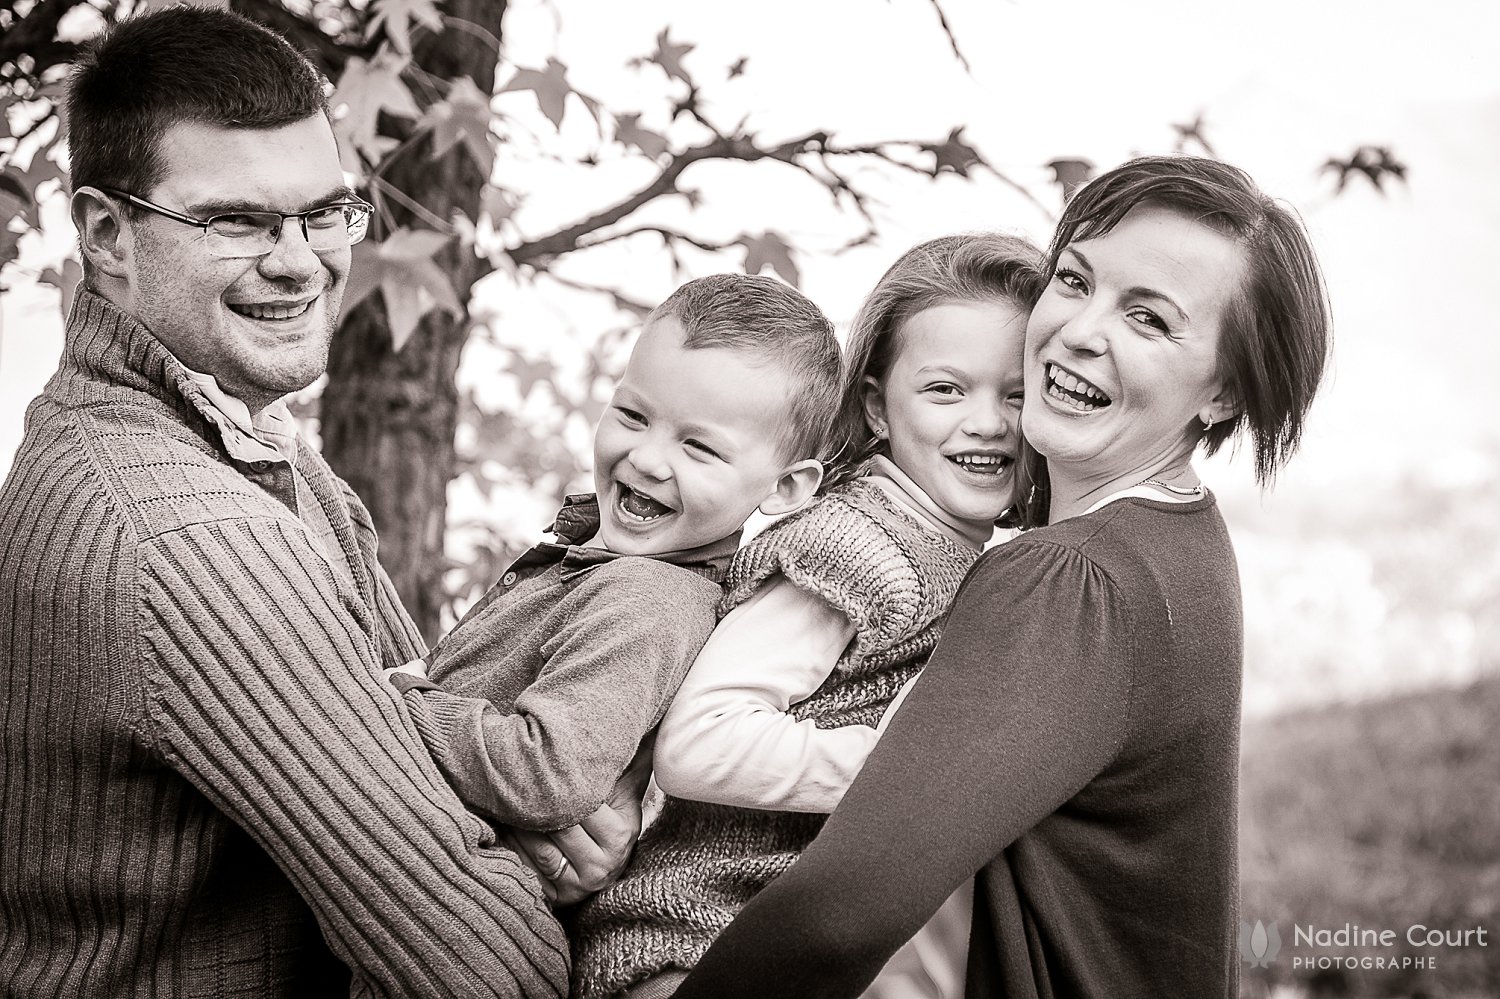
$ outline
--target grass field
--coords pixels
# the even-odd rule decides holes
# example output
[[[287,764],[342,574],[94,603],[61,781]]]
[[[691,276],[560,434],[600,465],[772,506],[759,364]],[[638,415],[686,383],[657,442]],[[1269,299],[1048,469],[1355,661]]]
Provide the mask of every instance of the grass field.
[[[1427,999],[1500,999],[1500,730],[1500,678],[1490,678],[1460,690],[1435,690],[1382,701],[1318,709],[1247,724],[1243,736],[1241,807],[1242,919],[1279,924],[1283,950],[1267,969],[1245,967],[1242,997],[1407,997]],[[1294,926],[1336,930],[1347,925],[1396,931],[1393,947],[1294,946]],[[1402,970],[1293,968],[1294,956],[1429,958],[1436,967]],[[1408,928],[1416,924],[1439,930],[1487,929],[1482,947],[1470,933],[1468,947],[1416,947],[1406,942]]]

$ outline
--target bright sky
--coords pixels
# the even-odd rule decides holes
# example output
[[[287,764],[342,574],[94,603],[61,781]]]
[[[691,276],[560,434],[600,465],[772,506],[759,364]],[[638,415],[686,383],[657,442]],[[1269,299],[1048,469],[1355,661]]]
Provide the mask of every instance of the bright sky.
[[[849,143],[905,136],[939,140],[956,124],[1001,168],[1053,206],[1057,195],[1042,164],[1058,156],[1082,156],[1105,168],[1136,152],[1170,151],[1174,124],[1203,114],[1216,151],[1304,213],[1328,274],[1337,324],[1336,376],[1316,407],[1305,448],[1269,499],[1256,498],[1246,461],[1212,463],[1205,476],[1229,500],[1264,506],[1376,493],[1412,473],[1457,483],[1495,475],[1500,436],[1491,387],[1500,364],[1500,313],[1488,299],[1500,259],[1500,59],[1500,5],[1478,1],[1269,0],[1234,4],[1164,1],[943,0],[973,76],[955,64],[928,0],[763,0],[754,4],[515,0],[507,27],[508,54],[517,64],[539,66],[552,54],[568,65],[571,84],[622,111],[654,105],[661,74],[626,69],[626,59],[653,51],[657,32],[670,23],[673,40],[698,44],[685,60],[731,122],[747,111],[763,133],[780,138],[832,123]],[[1044,241],[1049,221],[997,181],[948,178],[937,184],[870,181],[885,201],[882,243],[835,258],[817,257],[850,233],[822,193],[787,171],[706,166],[691,177],[708,195],[697,230],[728,239],[743,229],[780,228],[813,252],[802,259],[805,289],[839,322],[847,322],[864,292],[900,251],[920,238],[977,226],[1021,229]],[[20,440],[23,408],[54,366],[61,339],[55,292],[13,278],[0,325],[0,471]],[[507,181],[536,191],[515,220],[534,236],[650,176],[649,167],[580,171],[513,161]],[[581,300],[560,305],[501,279],[485,287],[481,300],[505,315],[502,336],[530,346],[619,321]],[[1410,168],[1410,183],[1381,197],[1360,179],[1337,201],[1319,164],[1361,144],[1388,145]],[[643,244],[569,266],[651,301],[666,293],[672,278]],[[596,138],[577,104],[569,108],[563,135],[582,150]],[[67,238],[30,251],[25,263],[38,270],[55,262]],[[483,383],[494,369],[476,352],[464,378]],[[723,68],[748,54],[745,76],[723,84]],[[530,97],[505,97],[517,109]],[[683,210],[663,205],[659,219]]]

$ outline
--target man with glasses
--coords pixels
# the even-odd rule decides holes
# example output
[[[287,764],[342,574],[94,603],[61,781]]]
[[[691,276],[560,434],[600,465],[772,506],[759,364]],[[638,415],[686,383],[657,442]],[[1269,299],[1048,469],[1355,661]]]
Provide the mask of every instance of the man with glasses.
[[[350,245],[363,238],[371,209],[350,192],[340,168],[321,78],[279,37],[224,11],[179,7],[123,22],[80,59],[68,96],[73,206],[85,267],[58,371],[28,412],[26,436],[0,495],[0,981],[11,996],[301,994],[564,996],[567,986],[567,945],[535,879],[450,792],[381,672],[420,656],[421,642],[376,557],[375,535],[361,502],[297,436],[282,400],[323,372],[350,263]]]

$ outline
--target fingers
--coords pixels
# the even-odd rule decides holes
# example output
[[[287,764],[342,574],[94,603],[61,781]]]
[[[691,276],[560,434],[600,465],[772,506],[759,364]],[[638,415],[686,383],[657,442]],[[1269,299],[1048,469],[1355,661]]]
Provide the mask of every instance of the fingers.
[[[561,852],[546,835],[523,830],[507,829],[501,836],[501,840],[518,855],[522,862],[538,874],[549,901],[557,901],[557,891],[552,878],[552,872],[558,871],[564,858]]]

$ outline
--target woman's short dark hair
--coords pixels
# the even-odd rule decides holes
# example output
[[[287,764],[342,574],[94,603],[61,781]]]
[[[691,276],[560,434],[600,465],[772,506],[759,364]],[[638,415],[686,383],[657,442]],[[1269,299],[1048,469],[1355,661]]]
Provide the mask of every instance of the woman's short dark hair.
[[[189,121],[228,127],[267,129],[292,124],[329,111],[322,75],[284,38],[246,18],[228,11],[182,6],[124,20],[87,46],[77,59],[68,90],[68,139],[72,186],[114,187],[142,196],[162,178],[161,137],[173,124]]]
[[[1201,440],[1210,455],[1243,428],[1253,443],[1255,474],[1258,483],[1267,486],[1301,441],[1306,414],[1322,378],[1331,345],[1331,317],[1324,280],[1313,249],[1296,211],[1264,195],[1244,171],[1216,160],[1189,156],[1159,156],[1137,158],[1096,178],[1080,190],[1066,208],[1047,253],[1047,274],[1054,272],[1061,251],[1072,243],[1106,234],[1133,209],[1146,204],[1175,211],[1234,239],[1246,248],[1247,269],[1244,282],[1227,311],[1218,349],[1217,370],[1235,397],[1237,416],[1211,427]]]

